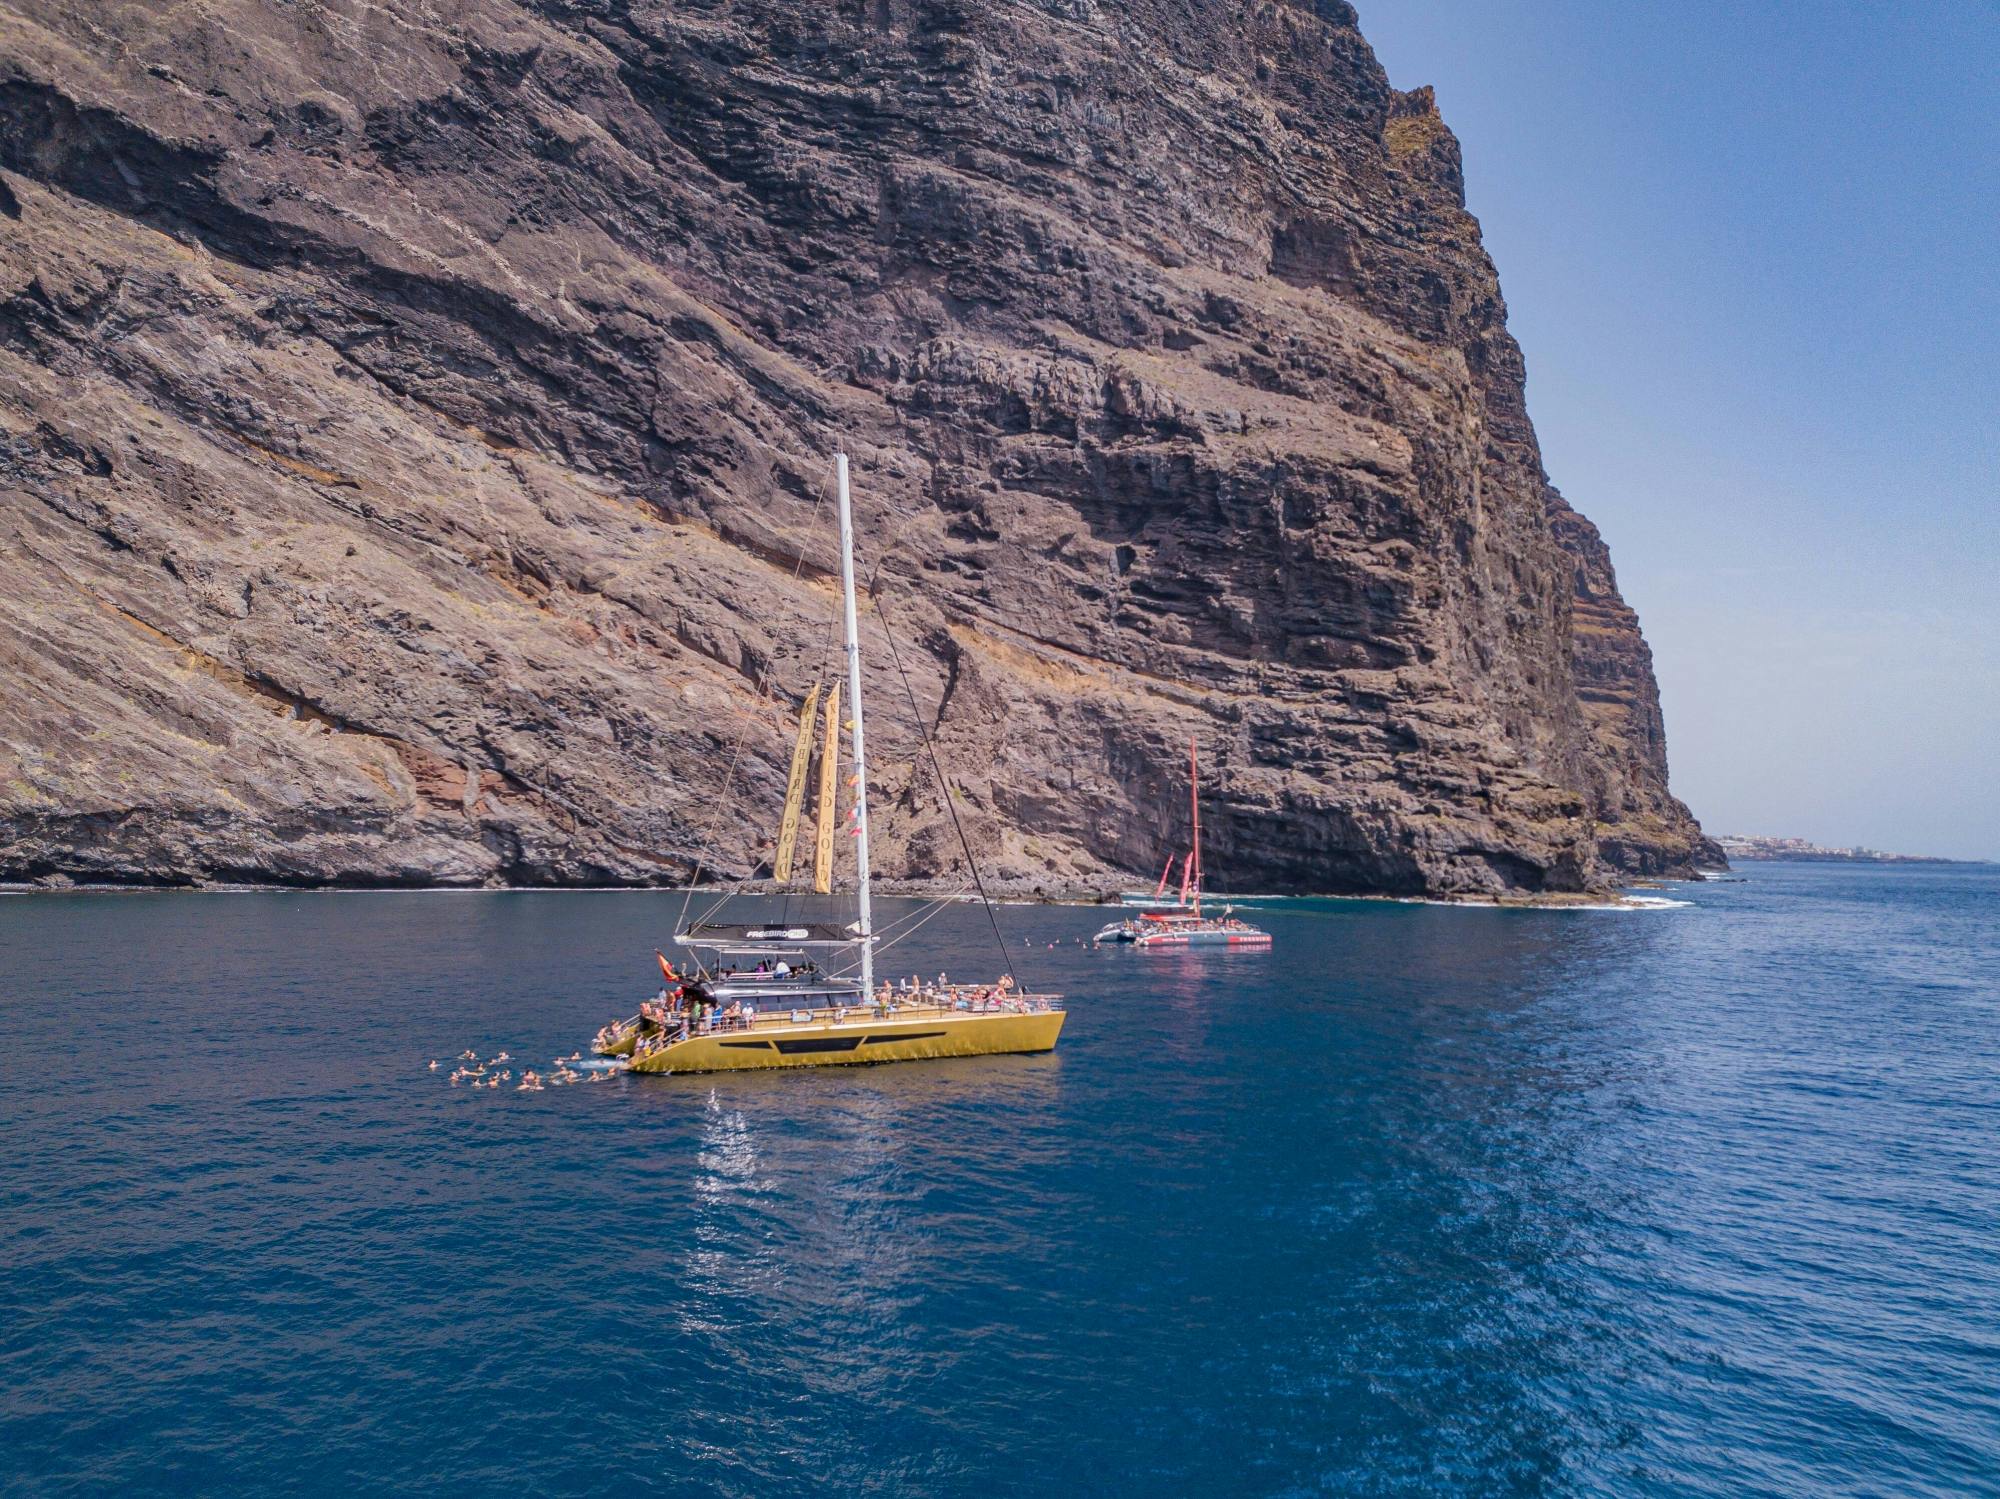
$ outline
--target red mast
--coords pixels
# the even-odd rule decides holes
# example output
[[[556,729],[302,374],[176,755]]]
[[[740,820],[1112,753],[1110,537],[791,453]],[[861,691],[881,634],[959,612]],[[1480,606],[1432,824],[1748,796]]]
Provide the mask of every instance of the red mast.
[[[1190,784],[1193,830],[1193,849],[1190,857],[1194,910],[1199,916],[1200,907],[1201,875],[1200,850],[1201,846],[1198,792],[1198,766],[1195,738],[1190,736]]]

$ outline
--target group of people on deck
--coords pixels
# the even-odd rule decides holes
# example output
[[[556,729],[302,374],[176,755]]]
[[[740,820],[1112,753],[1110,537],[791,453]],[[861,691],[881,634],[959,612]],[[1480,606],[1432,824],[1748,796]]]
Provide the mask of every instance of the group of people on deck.
[[[689,978],[673,988],[663,987],[654,998],[639,1005],[640,1033],[635,1042],[635,1055],[643,1056],[697,1035],[748,1029],[757,1022],[756,1004],[732,997],[725,1006],[705,982]],[[1011,975],[985,985],[956,985],[942,972],[931,982],[914,975],[904,980],[884,980],[870,998],[868,1008],[876,1018],[886,1018],[899,1011],[911,1009],[948,1009],[973,1013],[1038,1011],[1046,1008],[1046,1001],[1017,994]],[[834,1007],[831,1018],[837,1023],[848,1018],[849,1008]],[[772,972],[760,963],[758,972]]]
[[[640,1005],[641,1032],[634,1046],[638,1056],[681,1041],[692,1035],[747,1028],[755,1023],[757,1007],[734,997],[724,1006],[706,985],[693,979],[672,990],[663,987],[653,999]]]
[[[1008,975],[989,985],[960,985],[951,983],[945,974],[940,973],[934,983],[926,983],[915,975],[901,982],[884,980],[872,999],[876,1015],[885,1016],[900,1008],[944,1008],[973,1012],[1005,1011],[1022,1012],[1047,1008],[1045,1002],[1013,993],[1014,979]]]

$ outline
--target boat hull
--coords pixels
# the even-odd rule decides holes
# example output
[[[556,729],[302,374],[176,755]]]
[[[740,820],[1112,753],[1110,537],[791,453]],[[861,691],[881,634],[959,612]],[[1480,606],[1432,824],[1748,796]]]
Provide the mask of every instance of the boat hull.
[[[1149,934],[1127,939],[1137,946],[1151,948],[1219,947],[1242,948],[1266,948],[1272,946],[1272,937],[1266,932],[1196,932]]]
[[[1055,1048],[1066,1013],[1061,1010],[1013,1012],[941,1012],[918,1017],[899,1015],[884,1019],[853,1017],[840,1021],[763,1024],[751,1029],[696,1035],[629,1061],[630,1072],[673,1074],[894,1062],[957,1057],[1047,1052]]]
[[[1240,924],[1231,928],[1204,928],[1189,924],[1124,922],[1106,926],[1092,940],[1097,943],[1119,943],[1148,948],[1169,948],[1212,947],[1260,949],[1273,946],[1270,933]]]

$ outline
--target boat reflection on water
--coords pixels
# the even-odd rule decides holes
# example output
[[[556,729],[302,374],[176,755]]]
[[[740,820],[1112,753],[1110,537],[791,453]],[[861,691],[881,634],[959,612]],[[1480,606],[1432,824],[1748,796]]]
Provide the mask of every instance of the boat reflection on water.
[[[1027,1234],[1001,1222],[986,1226],[977,1255],[935,1225],[986,1204],[1033,1200],[1072,1151],[1059,1054],[1036,1058],[969,1058],[946,1067],[822,1071],[808,1075],[734,1071],[703,1080],[692,1155],[679,1154],[680,1183],[660,1182],[661,1195],[685,1201],[689,1215],[675,1246],[647,1251],[648,1268],[672,1286],[669,1314],[733,1378],[775,1380],[800,1396],[789,1417],[810,1428],[813,1412],[829,1400],[896,1399],[915,1373],[942,1378],[953,1347],[916,1347],[899,1329],[938,1286],[982,1285],[990,1268],[1035,1251]],[[687,1093],[635,1087],[668,1130],[685,1129]],[[770,1328],[754,1362],[743,1360],[741,1328]]]

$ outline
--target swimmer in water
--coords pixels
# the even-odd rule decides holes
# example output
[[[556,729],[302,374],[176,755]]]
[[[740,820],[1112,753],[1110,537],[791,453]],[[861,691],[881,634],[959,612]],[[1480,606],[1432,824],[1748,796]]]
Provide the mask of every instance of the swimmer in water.
[[[439,1062],[435,1060],[431,1060],[428,1065],[428,1070],[434,1072],[438,1070],[439,1066]]]

